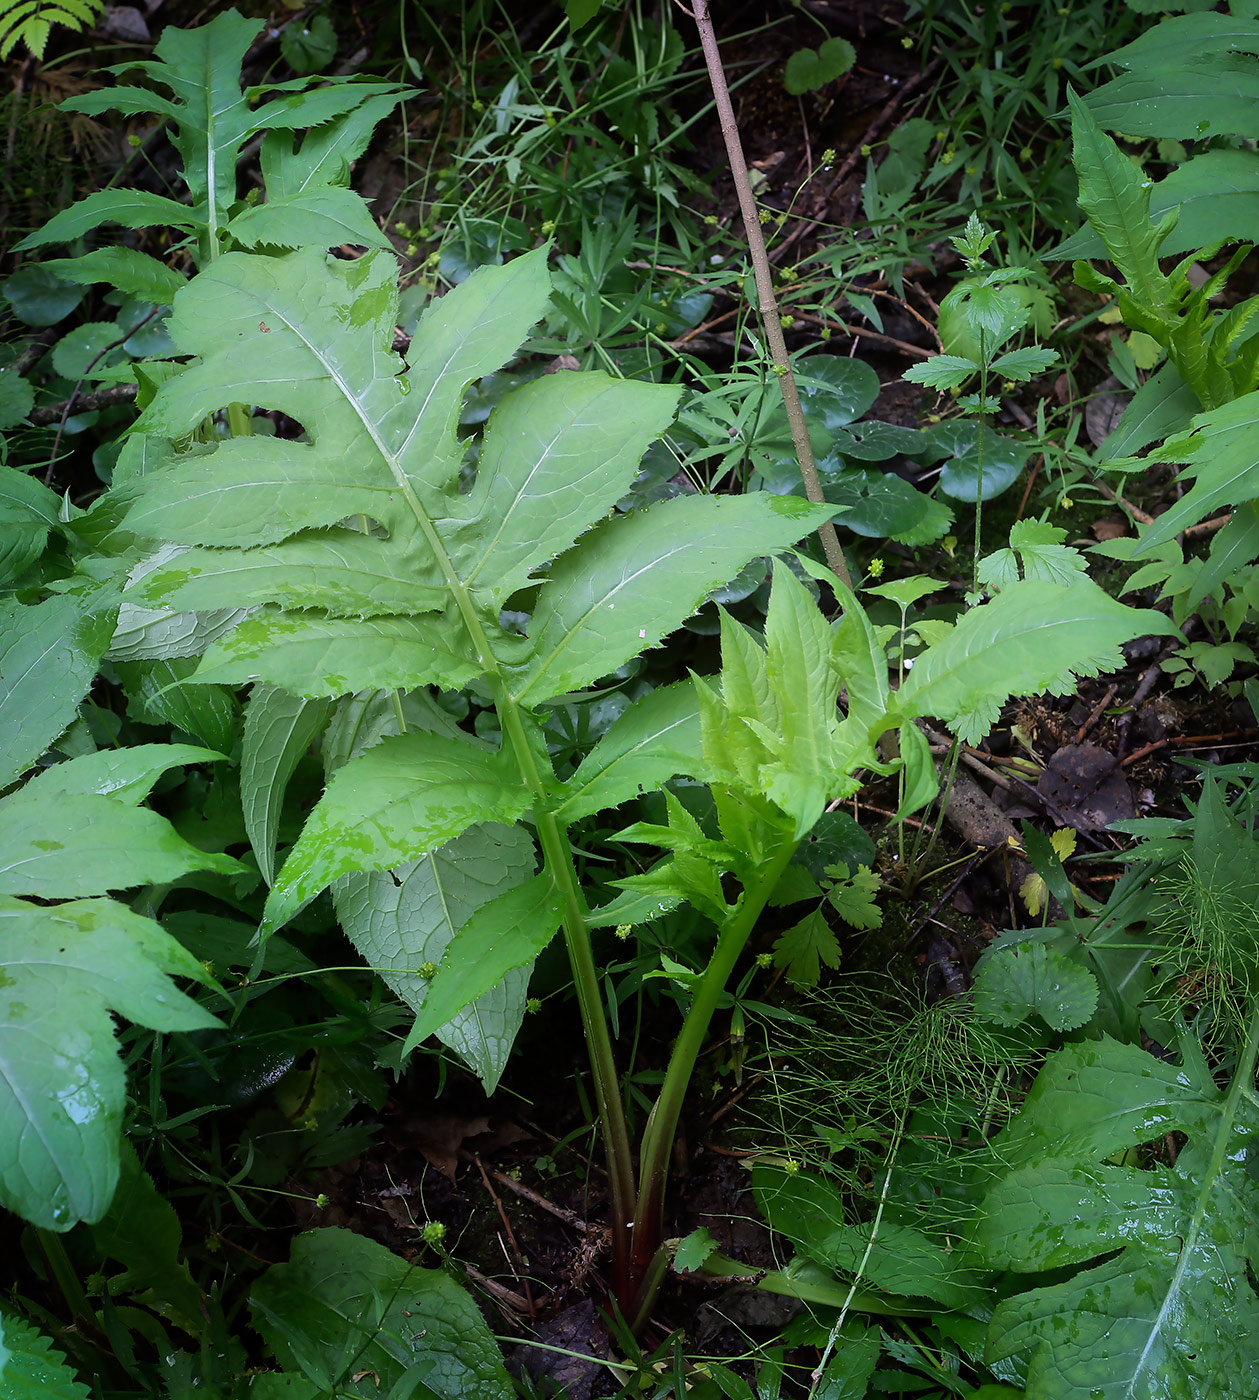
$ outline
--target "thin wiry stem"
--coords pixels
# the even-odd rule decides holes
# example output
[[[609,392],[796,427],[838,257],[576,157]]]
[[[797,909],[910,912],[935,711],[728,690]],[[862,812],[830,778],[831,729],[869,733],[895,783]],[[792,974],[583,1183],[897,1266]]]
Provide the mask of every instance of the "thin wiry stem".
[[[754,273],[765,338],[780,386],[807,498],[819,504],[825,501],[790,360],[782,332],[771,267],[748,174],[746,162],[709,11],[708,0],[695,0],[694,14],[707,66],[741,212]],[[828,521],[817,529],[829,566],[847,588],[852,589],[851,576],[833,523]]]

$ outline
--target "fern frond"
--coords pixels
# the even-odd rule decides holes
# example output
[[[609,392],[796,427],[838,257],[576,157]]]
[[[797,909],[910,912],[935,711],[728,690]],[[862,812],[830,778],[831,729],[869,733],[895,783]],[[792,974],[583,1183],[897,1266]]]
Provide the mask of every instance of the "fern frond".
[[[53,24],[78,32],[96,22],[104,9],[104,0],[0,0],[0,60],[7,60],[18,43],[23,43],[34,57],[42,58]]]

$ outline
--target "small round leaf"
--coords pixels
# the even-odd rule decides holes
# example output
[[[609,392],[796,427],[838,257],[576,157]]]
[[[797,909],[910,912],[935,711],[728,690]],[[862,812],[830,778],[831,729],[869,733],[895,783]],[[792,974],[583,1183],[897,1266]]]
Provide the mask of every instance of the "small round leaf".
[[[981,439],[979,426],[972,422],[947,422],[928,430],[935,445],[947,450],[951,458],[941,471],[940,490],[953,499],[973,504],[980,495],[981,458],[980,449]],[[989,500],[1001,494],[1018,478],[1030,452],[1025,446],[984,426],[982,440],[982,500]]]

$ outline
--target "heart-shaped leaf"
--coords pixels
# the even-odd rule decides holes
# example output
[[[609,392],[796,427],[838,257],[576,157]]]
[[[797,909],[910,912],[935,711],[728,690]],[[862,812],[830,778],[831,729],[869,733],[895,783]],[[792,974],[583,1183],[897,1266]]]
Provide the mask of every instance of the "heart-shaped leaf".
[[[850,70],[855,62],[857,52],[849,42],[841,38],[831,38],[822,43],[817,50],[806,48],[797,51],[788,59],[783,78],[785,89],[794,96],[814,91],[837,79]]]

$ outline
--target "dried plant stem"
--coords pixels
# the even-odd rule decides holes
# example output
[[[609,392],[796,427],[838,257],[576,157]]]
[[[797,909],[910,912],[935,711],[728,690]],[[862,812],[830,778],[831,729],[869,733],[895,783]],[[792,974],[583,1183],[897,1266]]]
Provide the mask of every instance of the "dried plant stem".
[[[710,16],[708,0],[695,0],[693,13],[699,33],[739,202],[753,268],[765,337],[780,386],[807,497],[812,502],[821,503],[825,500],[783,334],[773,283],[772,271],[749,178],[743,149]],[[848,589],[852,582],[833,522],[828,522],[817,529],[829,566]]]

